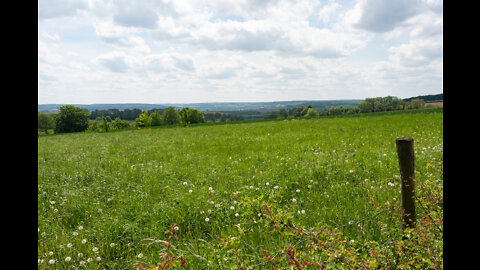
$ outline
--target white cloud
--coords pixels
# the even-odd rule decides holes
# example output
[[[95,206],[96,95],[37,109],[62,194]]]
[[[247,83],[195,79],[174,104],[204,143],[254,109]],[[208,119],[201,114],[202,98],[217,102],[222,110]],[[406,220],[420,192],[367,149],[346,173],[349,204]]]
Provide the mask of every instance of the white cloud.
[[[127,58],[125,54],[121,52],[111,52],[98,56],[94,61],[94,62],[103,66],[109,69],[111,72],[120,73],[127,71],[129,68],[129,66],[127,62]]]
[[[44,1],[39,1],[39,101],[54,97],[72,97],[71,91],[78,91],[77,102],[161,102],[241,101],[360,98],[405,92],[401,89],[440,88],[443,71],[443,5],[441,1],[426,0],[384,1],[361,0],[354,2],[327,0],[295,0],[263,1],[247,0],[191,1],[187,0],[163,1],[90,0],[86,1],[65,1],[53,7]]]
[[[395,28],[409,18],[418,14],[421,10],[421,1],[419,0],[360,0],[355,7],[355,16],[356,22],[354,22],[354,26],[360,29],[380,33],[387,32]]]
[[[68,16],[75,15],[78,11],[88,9],[88,1],[84,0],[38,0],[38,16],[39,20],[49,19],[57,17]]]

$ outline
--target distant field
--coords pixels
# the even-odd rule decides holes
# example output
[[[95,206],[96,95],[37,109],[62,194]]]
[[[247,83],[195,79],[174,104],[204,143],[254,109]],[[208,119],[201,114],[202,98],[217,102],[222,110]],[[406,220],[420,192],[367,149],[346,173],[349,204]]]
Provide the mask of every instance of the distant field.
[[[441,102],[431,102],[424,104],[427,106],[425,107],[434,108],[443,108],[443,101],[439,101]]]
[[[415,161],[418,185],[425,182],[437,187],[443,186],[443,112],[419,113],[275,121],[247,122],[232,124],[129,130],[107,133],[82,133],[42,136],[38,138],[38,247],[39,269],[133,269],[134,265],[165,267],[156,263],[169,261],[169,255],[174,254],[169,266],[175,269],[181,269],[182,256],[189,269],[241,269],[266,263],[266,254],[278,256],[277,267],[290,268],[288,255],[280,251],[295,248],[297,256],[304,256],[305,260],[325,262],[333,269],[345,268],[339,266],[350,262],[338,259],[325,248],[314,251],[298,234],[279,225],[298,227],[310,232],[323,228],[332,232],[339,227],[376,214],[380,206],[398,205],[400,201],[399,173],[394,140],[399,137],[412,137],[415,141]],[[340,252],[350,247],[371,256],[362,244],[371,241],[386,243],[398,234],[399,216],[385,212],[354,226],[347,226],[339,230],[345,239],[332,252]],[[274,214],[281,223],[274,223]]]

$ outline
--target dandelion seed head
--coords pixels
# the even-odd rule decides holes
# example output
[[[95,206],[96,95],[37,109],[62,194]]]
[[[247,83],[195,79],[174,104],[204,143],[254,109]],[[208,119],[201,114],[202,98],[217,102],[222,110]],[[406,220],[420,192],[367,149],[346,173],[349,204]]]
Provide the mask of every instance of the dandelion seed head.
[[[71,261],[71,257],[66,257],[65,260],[66,262],[70,262]]]
[[[209,222],[210,219],[207,217],[205,218],[205,222]]]

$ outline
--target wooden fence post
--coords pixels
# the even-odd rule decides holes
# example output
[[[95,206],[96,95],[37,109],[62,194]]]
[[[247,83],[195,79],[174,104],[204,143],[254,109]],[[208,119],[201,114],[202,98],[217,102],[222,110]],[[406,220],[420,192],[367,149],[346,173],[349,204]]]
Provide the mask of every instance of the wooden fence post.
[[[414,144],[414,140],[411,138],[396,138],[396,147],[398,156],[399,166],[401,178],[401,188],[402,210],[402,231],[406,228],[411,228],[415,227],[416,218],[415,209],[415,184],[414,186],[415,179]]]

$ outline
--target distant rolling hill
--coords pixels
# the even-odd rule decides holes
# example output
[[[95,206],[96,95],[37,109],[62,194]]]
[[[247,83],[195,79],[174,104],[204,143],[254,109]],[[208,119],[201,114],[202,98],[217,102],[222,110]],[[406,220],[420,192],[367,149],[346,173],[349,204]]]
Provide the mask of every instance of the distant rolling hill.
[[[150,110],[156,108],[161,109],[170,106],[177,108],[187,107],[200,110],[201,111],[253,111],[266,112],[284,109],[288,110],[301,105],[314,107],[318,110],[325,109],[336,106],[342,106],[348,108],[355,107],[364,100],[357,99],[352,100],[311,100],[289,101],[261,102],[224,102],[202,103],[195,103],[183,104],[179,103],[171,104],[158,104],[136,103],[103,104],[70,104],[78,107],[83,108],[89,111],[115,109],[121,110],[132,109]],[[38,104],[38,112],[49,113],[57,112],[59,107],[60,107],[66,104]]]

